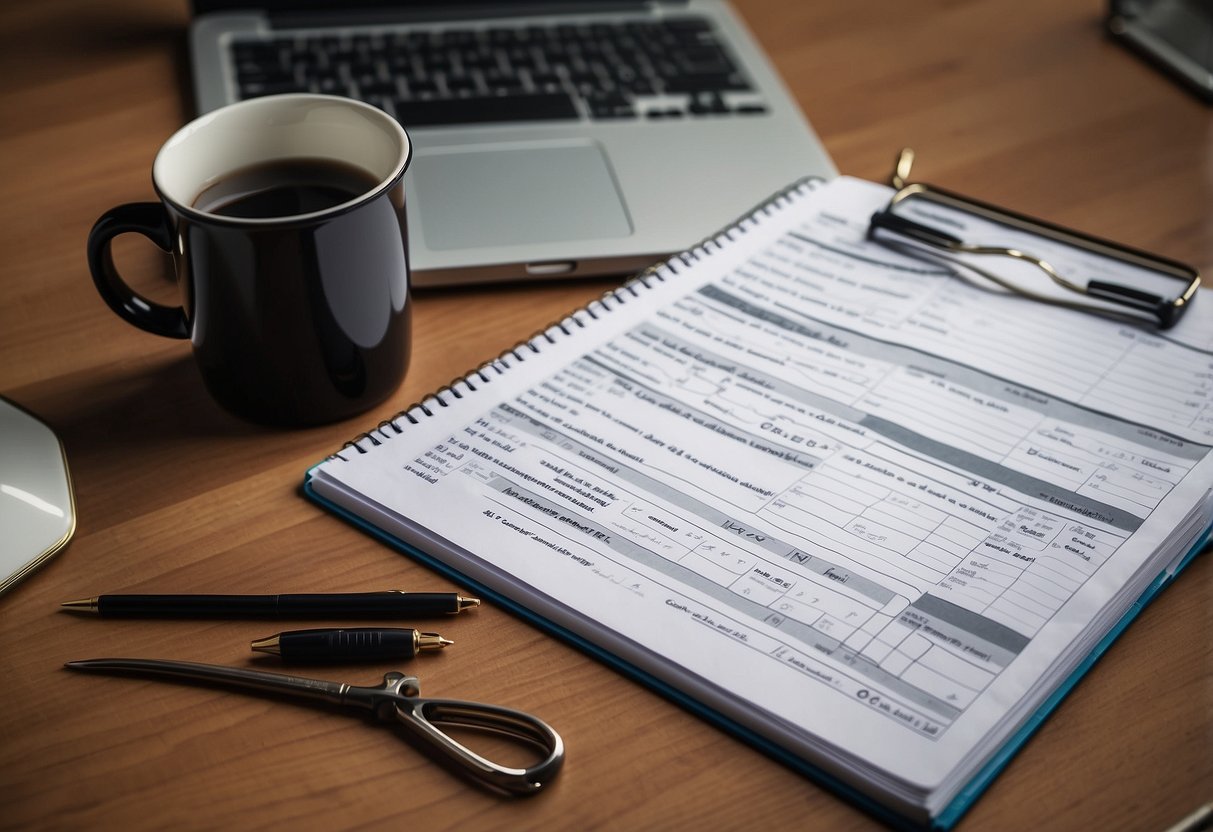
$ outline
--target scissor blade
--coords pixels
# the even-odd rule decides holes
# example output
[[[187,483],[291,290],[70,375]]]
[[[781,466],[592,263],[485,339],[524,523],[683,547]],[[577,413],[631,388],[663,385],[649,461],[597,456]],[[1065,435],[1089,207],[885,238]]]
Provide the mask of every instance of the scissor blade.
[[[349,686],[343,683],[327,681],[247,669],[180,661],[128,658],[104,658],[66,662],[66,668],[83,671],[129,673],[143,675],[160,676],[219,684],[226,686],[299,696],[343,705],[343,695]]]

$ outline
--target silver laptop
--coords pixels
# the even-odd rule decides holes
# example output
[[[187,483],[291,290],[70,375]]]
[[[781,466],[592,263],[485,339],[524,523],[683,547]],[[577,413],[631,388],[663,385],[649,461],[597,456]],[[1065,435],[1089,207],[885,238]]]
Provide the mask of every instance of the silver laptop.
[[[416,148],[405,184],[413,283],[417,287],[631,273],[697,242],[800,176],[835,174],[829,157],[760,49],[724,0],[662,0],[655,2],[456,0],[193,0],[190,46],[197,109],[203,113],[236,100],[281,92],[311,91],[355,96],[391,112],[405,127]]]

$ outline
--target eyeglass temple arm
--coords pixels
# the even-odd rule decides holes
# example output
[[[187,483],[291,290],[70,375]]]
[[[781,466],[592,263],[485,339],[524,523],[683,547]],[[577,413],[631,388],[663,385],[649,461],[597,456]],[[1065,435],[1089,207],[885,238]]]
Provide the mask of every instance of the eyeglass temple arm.
[[[891,213],[887,208],[873,214],[869,227],[869,237],[878,229],[888,231],[928,245],[951,250],[957,249],[964,244],[961,239],[945,232],[930,227],[896,214]]]
[[[900,190],[905,187],[909,180],[910,174],[915,158],[915,152],[910,148],[907,147],[900,150],[894,171],[890,178],[890,183],[893,188]]]
[[[953,250],[963,245],[963,241],[959,238],[893,213],[887,208],[872,216],[869,228],[869,237],[873,236],[873,230],[882,229],[936,247]],[[899,191],[907,186],[915,157],[914,151],[907,146],[899,152],[894,171],[890,178],[890,185]]]
[[[1147,311],[1156,316],[1162,329],[1167,329],[1178,320],[1179,309],[1174,302],[1160,295],[1117,284],[1091,280],[1085,289],[1088,295]]]

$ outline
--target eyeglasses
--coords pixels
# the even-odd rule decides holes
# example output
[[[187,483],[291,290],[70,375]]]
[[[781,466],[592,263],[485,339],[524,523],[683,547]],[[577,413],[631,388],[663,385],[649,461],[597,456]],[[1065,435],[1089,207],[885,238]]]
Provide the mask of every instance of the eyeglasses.
[[[1009,291],[1040,301],[1115,317],[1151,321],[1163,330],[1175,325],[1195,298],[1201,280],[1198,271],[1184,264],[1044,222],[922,183],[907,183],[914,158],[913,150],[902,150],[891,183],[897,190],[886,207],[872,216],[868,237],[907,251],[942,257]],[[988,268],[981,258],[992,255],[1002,259]]]

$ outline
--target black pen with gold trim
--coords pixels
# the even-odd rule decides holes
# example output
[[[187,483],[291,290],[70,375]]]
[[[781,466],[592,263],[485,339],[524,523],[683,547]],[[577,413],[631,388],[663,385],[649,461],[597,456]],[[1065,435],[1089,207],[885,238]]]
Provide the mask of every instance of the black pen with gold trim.
[[[368,661],[395,659],[410,659],[420,652],[440,650],[454,643],[436,633],[424,633],[410,628],[324,628],[284,632],[253,641],[250,648],[254,651],[279,656],[285,661],[313,662]]]
[[[62,603],[66,610],[110,616],[153,617],[261,618],[298,618],[309,619],[354,618],[381,618],[396,619],[456,614],[480,605],[479,599],[461,596],[455,593],[425,592],[414,593],[393,590],[376,592],[257,595],[219,595],[197,594],[153,595],[111,594]]]

